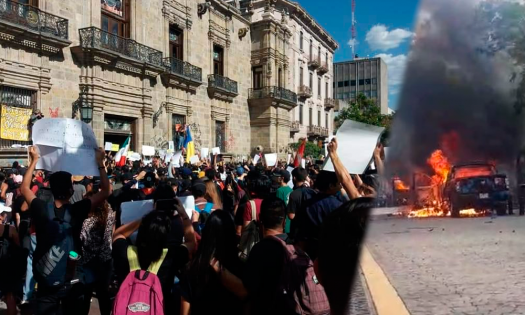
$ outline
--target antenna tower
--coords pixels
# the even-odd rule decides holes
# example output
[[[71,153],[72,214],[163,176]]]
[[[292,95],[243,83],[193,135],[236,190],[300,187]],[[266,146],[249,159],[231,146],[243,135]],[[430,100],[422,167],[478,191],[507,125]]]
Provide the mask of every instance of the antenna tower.
[[[352,25],[351,30],[352,46],[351,44],[352,52],[352,57],[355,61],[355,55],[356,35],[356,29],[355,24],[356,26],[355,14],[356,0],[352,0]]]

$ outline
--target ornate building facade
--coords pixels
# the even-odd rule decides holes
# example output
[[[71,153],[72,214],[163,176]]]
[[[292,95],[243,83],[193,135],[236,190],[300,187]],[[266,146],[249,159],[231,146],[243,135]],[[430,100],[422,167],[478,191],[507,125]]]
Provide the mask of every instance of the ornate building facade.
[[[76,1],[42,0],[0,0],[0,105],[10,109],[39,109],[47,117],[77,117],[91,124],[101,145],[105,142],[121,143],[130,134],[132,151],[140,151],[141,145],[152,145],[158,148],[167,148],[168,141],[177,139],[177,127],[190,123],[197,147],[221,147],[221,151],[240,155],[250,152],[250,118],[247,103],[251,68],[249,56],[251,51],[250,22],[242,16],[238,8],[220,0],[197,1],[189,0],[98,0]],[[3,138],[0,142],[1,159],[5,161],[25,157],[25,149],[18,147],[30,142]],[[6,122],[13,117],[2,116],[1,120]]]

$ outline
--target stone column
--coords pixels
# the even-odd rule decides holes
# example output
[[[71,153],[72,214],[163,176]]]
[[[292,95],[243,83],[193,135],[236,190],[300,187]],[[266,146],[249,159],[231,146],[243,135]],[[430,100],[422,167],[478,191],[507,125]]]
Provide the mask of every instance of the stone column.
[[[136,119],[136,124],[134,132],[135,132],[133,136],[134,136],[135,151],[141,153],[141,149],[144,144],[143,137],[144,120],[143,116]]]
[[[153,136],[153,130],[152,119],[153,111],[152,109],[148,107],[144,107],[142,110],[142,129],[139,130],[142,132],[142,140],[143,144],[145,144],[149,145],[151,140]]]
[[[104,117],[103,106],[100,106],[94,103],[93,108],[93,114],[92,127],[96,137],[98,145],[102,147],[104,146]]]

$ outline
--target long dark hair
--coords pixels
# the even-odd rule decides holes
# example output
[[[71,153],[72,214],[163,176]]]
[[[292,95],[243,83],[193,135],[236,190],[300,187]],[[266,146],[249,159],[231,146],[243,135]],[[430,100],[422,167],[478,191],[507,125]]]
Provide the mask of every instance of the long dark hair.
[[[366,228],[370,210],[374,205],[374,198],[357,198],[345,203],[328,215],[324,220],[321,230],[318,259],[318,269],[321,283],[324,287],[332,310],[332,314],[337,315],[347,314],[348,312],[350,293],[357,265],[362,243],[366,234]]]
[[[151,263],[160,259],[164,248],[167,248],[168,241],[168,237],[171,231],[171,222],[170,217],[167,211],[154,210],[143,217],[142,222],[138,230],[136,242],[138,258],[141,269],[145,270],[149,267]]]
[[[95,217],[96,219],[96,225],[94,225],[98,228],[105,228],[106,226],[109,213],[111,211],[111,207],[107,201],[106,199],[103,204],[95,208],[92,208],[89,214],[90,217]],[[86,199],[91,197],[96,193],[93,191],[89,191],[84,197],[84,199]]]
[[[221,265],[230,270],[238,261],[238,256],[236,230],[232,215],[226,211],[222,210],[214,210],[207,220],[202,232],[202,237],[196,254],[190,265],[190,276],[194,283],[194,287],[198,289],[197,296],[206,288],[209,281],[210,269],[210,262],[214,257],[219,261]]]

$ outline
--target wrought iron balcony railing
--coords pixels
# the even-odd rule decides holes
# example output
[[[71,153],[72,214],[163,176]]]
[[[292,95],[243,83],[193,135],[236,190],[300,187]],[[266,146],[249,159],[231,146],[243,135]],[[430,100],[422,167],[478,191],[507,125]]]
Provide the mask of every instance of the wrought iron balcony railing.
[[[312,95],[312,91],[310,87],[303,85],[302,84],[299,88],[298,95],[303,98],[310,98]]]
[[[290,131],[296,133],[300,131],[300,122],[298,121],[294,121],[296,122],[292,122],[291,126]]]
[[[226,77],[221,76],[216,74],[210,74],[208,77],[208,81],[209,87],[219,89],[227,92],[233,94],[238,94],[238,84],[237,82]]]
[[[297,94],[287,89],[274,86],[269,87],[265,87],[257,89],[249,89],[249,99],[256,99],[269,98],[267,97],[279,99],[293,103],[297,103]]]
[[[328,137],[329,132],[328,128],[322,127],[320,127],[320,136],[322,137],[326,137],[324,138]]]
[[[319,136],[321,131],[320,132],[320,127],[316,126],[308,126],[307,130],[307,134],[310,136]]]
[[[39,33],[42,35],[54,36],[68,41],[68,20],[64,18],[51,14],[26,4],[21,4],[11,0],[0,0],[0,19],[20,26]]]
[[[88,27],[86,28],[79,29],[81,47],[85,48],[102,49],[118,53],[135,60],[139,62],[142,62],[161,67],[163,66],[162,57],[162,52],[139,43],[134,40],[118,36],[95,27]]]
[[[320,65],[320,61],[318,57],[314,55],[312,55],[309,60],[308,62],[308,66],[312,68],[318,68]]]
[[[325,109],[329,110],[335,108],[337,108],[339,103],[339,100],[335,99],[327,98],[324,101],[324,103]]]
[[[163,59],[165,67],[169,68],[171,73],[181,76],[190,80],[198,82],[202,82],[202,69],[187,62],[174,58],[169,57]]]

